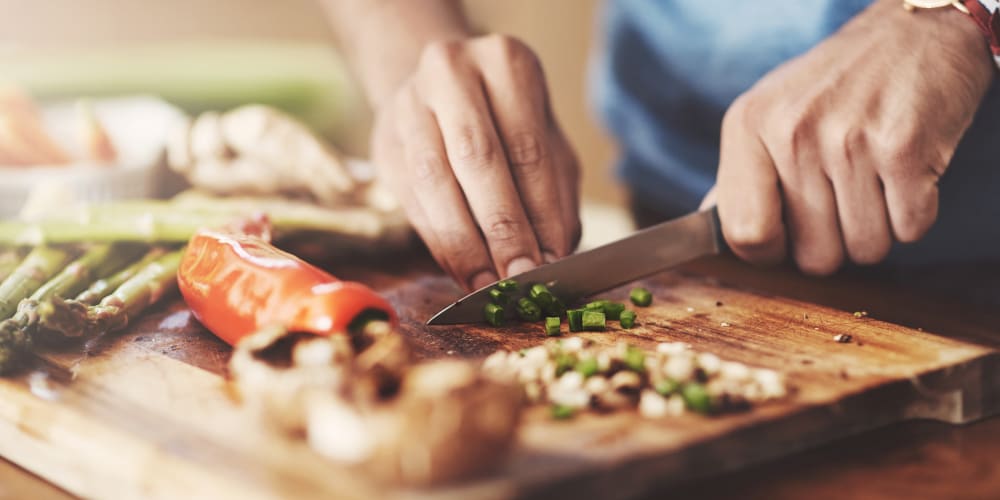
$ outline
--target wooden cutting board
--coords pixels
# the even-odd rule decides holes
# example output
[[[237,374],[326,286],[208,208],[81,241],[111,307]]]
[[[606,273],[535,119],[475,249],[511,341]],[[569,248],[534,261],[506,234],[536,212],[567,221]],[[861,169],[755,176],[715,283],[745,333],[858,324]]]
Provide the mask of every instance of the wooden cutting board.
[[[795,390],[788,400],[732,415],[711,418],[696,416],[650,421],[631,413],[581,417],[568,422],[551,421],[543,408],[530,411],[509,464],[494,475],[463,484],[418,491],[396,489],[368,481],[363,475],[319,458],[302,444],[282,438],[233,402],[225,391],[224,374],[229,348],[203,331],[177,299],[149,314],[127,332],[81,348],[40,356],[39,371],[0,381],[0,455],[80,496],[114,498],[279,498],[336,497],[492,498],[584,495],[619,498],[633,496],[667,484],[721,472],[871,428],[916,417],[962,423],[1000,412],[1000,334],[977,323],[947,336],[933,333],[935,319],[950,312],[939,304],[866,288],[835,295],[862,308],[868,299],[871,314],[866,317],[788,297],[818,298],[835,288],[832,282],[769,278],[729,262],[719,261],[661,275],[644,283],[654,294],[654,306],[639,310],[639,328],[583,335],[600,343],[612,343],[622,338],[649,348],[661,341],[682,341],[725,358],[781,371]],[[424,327],[424,319],[460,294],[451,282],[424,263],[409,265],[405,261],[335,271],[347,279],[364,279],[388,296],[400,312],[404,330],[424,357],[484,356],[498,349],[518,349],[544,341],[541,325],[521,325],[498,329],[475,326]],[[910,305],[905,318],[925,325],[925,331],[879,321],[880,311],[895,318]],[[779,282],[782,294],[754,292],[764,283]],[[836,334],[850,334],[855,341],[844,344],[833,341]],[[606,293],[606,297],[624,299],[627,289]]]

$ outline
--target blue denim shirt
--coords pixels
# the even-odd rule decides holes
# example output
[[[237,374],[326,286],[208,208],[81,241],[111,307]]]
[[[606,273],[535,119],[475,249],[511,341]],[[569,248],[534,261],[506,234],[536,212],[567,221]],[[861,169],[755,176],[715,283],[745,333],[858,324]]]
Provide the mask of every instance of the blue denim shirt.
[[[592,91],[603,119],[620,144],[619,174],[641,204],[670,217],[694,210],[714,182],[718,162],[721,119],[731,102],[777,65],[810,49],[868,6],[872,0],[756,0],[752,2],[707,2],[703,0],[609,0],[603,26],[607,36],[606,48],[592,69]],[[971,129],[967,132],[946,175],[941,179],[939,219],[926,237],[917,244],[895,246],[888,261],[899,264],[920,264],[1000,258],[1000,93],[995,85],[985,100]]]

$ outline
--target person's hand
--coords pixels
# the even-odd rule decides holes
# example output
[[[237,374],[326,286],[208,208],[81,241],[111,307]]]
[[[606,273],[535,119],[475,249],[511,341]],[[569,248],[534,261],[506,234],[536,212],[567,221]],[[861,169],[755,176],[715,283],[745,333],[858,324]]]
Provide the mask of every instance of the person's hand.
[[[569,255],[579,241],[578,191],[579,177],[577,162],[550,109],[543,73],[535,54],[523,44],[507,36],[492,35],[487,37],[434,43],[426,47],[415,72],[377,111],[370,152],[381,176],[396,193],[415,228],[441,266],[465,287],[477,288],[499,278],[522,272],[546,261]]]
[[[985,42],[972,21],[954,9],[906,13],[896,0],[884,0],[872,6],[816,48],[774,70],[733,103],[723,119],[720,162],[717,183],[703,205],[717,201],[725,239],[740,258],[766,264],[784,259],[787,250],[805,273],[824,275],[834,272],[846,258],[861,265],[879,262],[888,254],[893,240],[910,243],[922,237],[938,216],[938,183],[992,80],[994,70]]]

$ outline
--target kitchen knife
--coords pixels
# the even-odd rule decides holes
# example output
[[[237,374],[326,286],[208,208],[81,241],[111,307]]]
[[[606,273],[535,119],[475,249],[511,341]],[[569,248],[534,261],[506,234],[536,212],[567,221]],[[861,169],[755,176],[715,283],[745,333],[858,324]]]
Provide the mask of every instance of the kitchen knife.
[[[568,303],[656,273],[702,256],[718,254],[725,248],[716,208],[708,209],[656,225],[619,240],[510,277],[523,288],[536,283],[545,283],[555,296]],[[470,323],[485,321],[483,309],[490,299],[489,291],[494,287],[493,283],[465,296],[428,319],[427,325]]]

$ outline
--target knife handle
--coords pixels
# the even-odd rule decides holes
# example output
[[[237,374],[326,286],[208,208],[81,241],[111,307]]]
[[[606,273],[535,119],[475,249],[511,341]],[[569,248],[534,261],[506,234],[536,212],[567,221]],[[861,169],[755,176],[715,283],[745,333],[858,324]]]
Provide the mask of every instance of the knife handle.
[[[714,205],[709,209],[711,217],[715,241],[718,254],[723,254],[730,253],[730,250],[723,234],[721,220],[718,213],[717,205]]]

